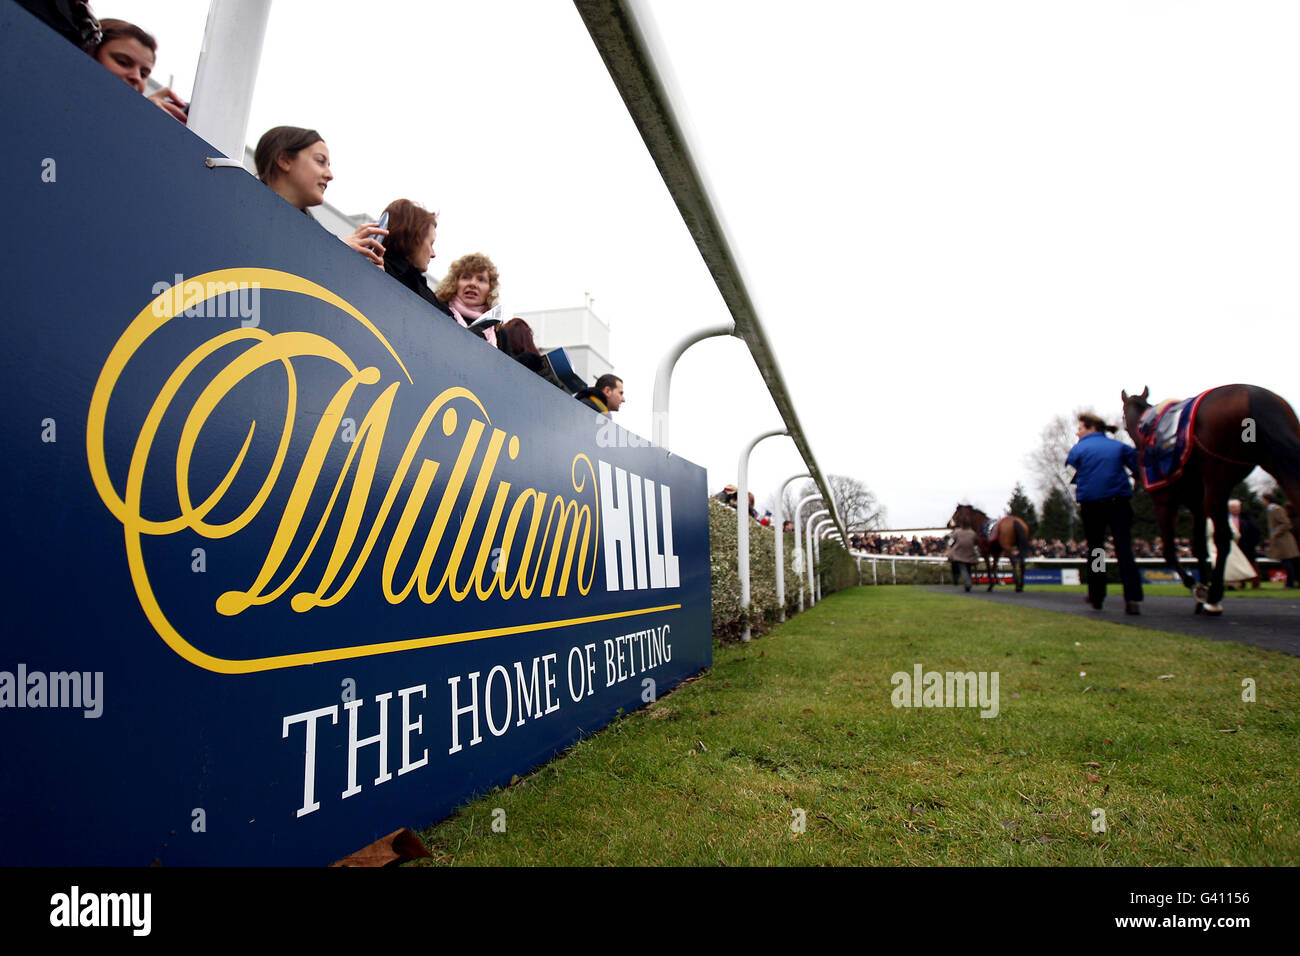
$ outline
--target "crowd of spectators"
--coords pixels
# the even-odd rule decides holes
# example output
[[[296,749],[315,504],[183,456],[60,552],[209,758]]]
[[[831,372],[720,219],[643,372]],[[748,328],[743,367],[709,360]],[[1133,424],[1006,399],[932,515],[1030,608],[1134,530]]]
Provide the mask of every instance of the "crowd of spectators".
[[[940,557],[946,554],[950,541],[948,536],[913,536],[855,533],[850,535],[850,546],[854,551],[889,556],[909,556]],[[1039,538],[1030,541],[1032,557],[1086,560],[1087,556],[1086,543],[1079,541],[1048,540]],[[1135,556],[1141,558],[1162,558],[1159,546],[1145,539],[1134,538],[1132,543]],[[1191,539],[1177,538],[1176,542],[1178,557],[1192,558]],[[1108,558],[1114,558],[1113,544],[1108,541],[1106,547]]]
[[[380,268],[427,304],[431,322],[449,321],[513,359],[603,414],[612,414],[625,400],[622,378],[606,374],[592,388],[579,390],[579,383],[558,374],[536,345],[530,326],[519,316],[502,323],[499,299],[499,272],[489,257],[477,251],[456,259],[436,288],[431,288],[425,276],[434,254],[438,216],[410,198],[398,198],[388,204],[380,221],[364,223],[342,241],[376,267]],[[87,0],[20,0],[26,8],[142,95],[156,63],[157,40],[137,25],[118,19],[97,19]],[[253,153],[257,176],[268,188],[304,214],[323,203],[325,191],[332,179],[329,148],[317,130],[279,125],[263,133]],[[188,122],[189,105],[167,87],[147,96],[152,103],[183,124]]]

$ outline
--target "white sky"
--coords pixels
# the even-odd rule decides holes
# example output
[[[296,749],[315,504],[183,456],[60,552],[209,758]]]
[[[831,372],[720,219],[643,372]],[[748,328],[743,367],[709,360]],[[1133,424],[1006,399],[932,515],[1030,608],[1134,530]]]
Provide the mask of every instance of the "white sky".
[[[824,471],[862,478],[882,500],[894,528],[942,524],[959,498],[998,511],[1019,479],[1032,487],[1025,459],[1049,417],[1088,404],[1116,422],[1121,388],[1178,397],[1232,381],[1263,385],[1300,404],[1300,123],[1300,3],[1244,0],[891,0],[648,0],[694,141],[814,453]],[[727,312],[572,4],[566,0],[499,0],[349,3],[273,0],[248,139],[277,124],[316,127],[327,140],[335,176],[327,199],[346,212],[376,212],[395,197],[413,198],[441,213],[433,272],[466,252],[485,251],[498,265],[508,312],[581,305],[587,291],[612,329],[612,361],[629,398],[616,420],[648,437],[653,376],[662,351],[693,328],[726,320]],[[741,341],[702,342],[679,362],[674,379],[672,450],[708,468],[711,491],[733,480],[740,447],[781,421]],[[206,17],[206,0],[95,0],[97,14],[132,20],[159,37],[158,75],[189,97]],[[767,439],[752,455],[749,481],[761,502],[802,466],[789,439]]]

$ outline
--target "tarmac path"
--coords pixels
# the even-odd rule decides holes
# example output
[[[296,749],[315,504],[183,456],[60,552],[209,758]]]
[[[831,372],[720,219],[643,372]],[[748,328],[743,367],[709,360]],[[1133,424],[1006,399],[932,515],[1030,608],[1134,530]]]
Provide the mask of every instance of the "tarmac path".
[[[1140,615],[1125,615],[1123,596],[1113,589],[1101,611],[1094,610],[1079,593],[1036,591],[1031,587],[1018,595],[1011,587],[999,586],[991,595],[978,585],[968,595],[950,586],[929,586],[928,590],[953,594],[961,597],[1029,607],[1217,640],[1234,641],[1300,657],[1300,591],[1295,597],[1235,599],[1230,594],[1223,599],[1224,613],[1218,617],[1193,614],[1194,602],[1190,596],[1149,596],[1142,602]]]

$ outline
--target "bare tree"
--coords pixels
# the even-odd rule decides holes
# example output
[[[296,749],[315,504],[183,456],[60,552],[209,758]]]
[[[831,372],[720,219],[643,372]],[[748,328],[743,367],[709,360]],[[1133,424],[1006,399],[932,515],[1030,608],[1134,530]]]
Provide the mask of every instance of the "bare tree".
[[[863,481],[846,476],[828,475],[827,481],[836,504],[837,511],[847,530],[859,530],[881,527],[885,519],[885,510]],[[782,506],[783,517],[788,520],[792,518],[794,506],[806,496],[819,493],[816,485],[810,480],[796,487],[786,489]],[[826,507],[820,495],[804,507],[801,516],[805,518],[812,513]]]

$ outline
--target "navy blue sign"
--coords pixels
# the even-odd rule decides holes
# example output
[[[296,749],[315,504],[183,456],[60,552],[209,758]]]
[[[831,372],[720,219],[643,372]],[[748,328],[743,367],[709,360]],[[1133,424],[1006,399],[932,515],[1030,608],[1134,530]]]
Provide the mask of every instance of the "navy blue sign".
[[[475,793],[505,782],[711,664],[709,545],[704,471],[637,439],[446,319],[240,169],[207,167],[211,148],[91,60],[12,5],[0,5],[4,114],[12,132],[0,173],[9,218],[1,381],[7,514],[4,633],[0,643],[0,717],[7,758],[0,784],[0,864],[328,863],[397,828],[432,823]]]

